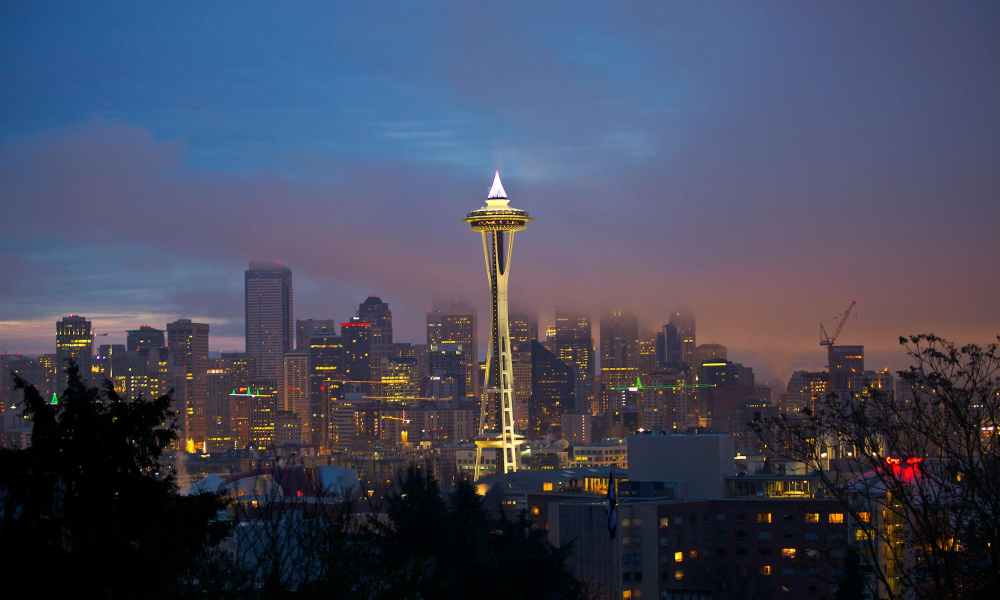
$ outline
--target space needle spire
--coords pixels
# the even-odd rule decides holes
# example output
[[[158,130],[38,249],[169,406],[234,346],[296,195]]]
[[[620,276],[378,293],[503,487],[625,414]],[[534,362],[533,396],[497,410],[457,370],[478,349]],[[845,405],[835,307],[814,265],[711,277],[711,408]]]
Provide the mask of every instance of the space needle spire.
[[[523,437],[515,432],[513,410],[513,373],[508,308],[508,282],[515,234],[525,229],[531,218],[526,211],[512,207],[497,170],[485,206],[468,213],[465,220],[473,230],[481,234],[484,260],[490,295],[490,312],[491,318],[490,339],[487,354],[484,391],[480,399],[480,419],[476,450],[475,478],[480,479],[483,448],[497,448],[502,453],[497,465],[505,473],[517,471],[517,446],[523,442]]]

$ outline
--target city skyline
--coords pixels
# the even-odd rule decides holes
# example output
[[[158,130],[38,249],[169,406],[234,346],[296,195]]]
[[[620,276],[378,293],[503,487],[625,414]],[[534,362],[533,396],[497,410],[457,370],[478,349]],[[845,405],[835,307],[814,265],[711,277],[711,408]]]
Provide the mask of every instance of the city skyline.
[[[32,5],[10,8],[4,36],[18,68],[6,70],[10,90],[0,122],[0,182],[16,226],[0,243],[0,264],[7,275],[0,289],[0,352],[52,352],[52,322],[70,313],[85,315],[99,335],[186,318],[211,325],[213,352],[242,348],[241,272],[252,258],[278,259],[296,272],[297,316],[340,319],[372,293],[392,304],[397,338],[422,340],[423,316],[437,297],[456,297],[478,308],[481,340],[486,305],[460,217],[470,190],[482,188],[482,175],[500,167],[510,190],[545,224],[524,245],[513,309],[536,308],[545,327],[556,307],[576,302],[596,320],[604,307],[632,303],[644,326],[659,327],[676,305],[690,305],[699,317],[699,340],[725,344],[734,359],[784,379],[796,368],[824,365],[817,324],[859,300],[844,340],[864,345],[873,364],[899,368],[898,335],[927,330],[956,339],[989,340],[1000,327],[991,259],[1000,254],[990,223],[998,222],[996,158],[1000,83],[990,60],[996,54],[995,5],[966,5],[950,10],[889,3],[858,14],[844,7],[680,8],[607,15],[599,9],[544,8],[546,27],[535,26],[524,5],[487,13],[465,6],[448,16],[420,11],[378,17],[345,8],[279,13],[254,5],[236,17],[241,27],[273,32],[258,46],[234,43],[232,52],[216,51],[237,34],[196,25],[223,22],[233,15],[198,11],[135,15],[100,7],[58,19]],[[515,41],[499,49],[468,43],[471,30],[457,22],[499,26]],[[414,52],[405,33],[415,27],[436,41]],[[458,49],[468,53],[460,64],[446,58]],[[124,341],[115,332],[95,344]],[[408,260],[418,248],[424,269]],[[80,49],[71,60],[60,48]]]

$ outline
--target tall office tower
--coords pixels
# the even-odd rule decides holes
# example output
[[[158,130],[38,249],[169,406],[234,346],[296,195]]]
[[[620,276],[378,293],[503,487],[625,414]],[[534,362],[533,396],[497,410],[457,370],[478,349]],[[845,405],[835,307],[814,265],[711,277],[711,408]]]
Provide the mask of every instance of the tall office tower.
[[[795,371],[790,378],[787,386],[786,393],[782,396],[781,411],[791,413],[799,413],[807,409],[814,413],[817,404],[830,390],[830,382],[829,373],[825,372]]]
[[[268,378],[252,379],[245,388],[241,386],[235,392],[230,394],[233,397],[246,397],[248,401],[249,416],[250,446],[259,451],[265,451],[273,448],[279,397],[278,389]]]
[[[864,373],[864,345],[830,345],[828,349],[828,367],[830,378],[830,390],[844,401],[850,399],[849,392],[851,388],[851,378]]]
[[[638,320],[634,314],[621,310],[613,310],[603,315],[600,322],[600,354],[602,367],[638,367],[638,345],[639,341]]]
[[[537,342],[532,342],[531,365],[532,391],[529,407],[530,433],[535,438],[551,435],[558,436],[560,433],[563,414],[572,413],[574,389],[576,384],[573,369],[565,364],[553,353]]]
[[[334,403],[342,398],[345,355],[343,339],[330,332],[312,336],[309,346],[309,367],[310,413],[309,422],[304,434],[309,445],[318,446],[326,446],[331,439],[330,432],[332,424],[330,411]]]
[[[664,359],[663,366],[670,368],[679,368],[684,366],[681,335],[674,323],[669,323],[663,326],[664,348]]]
[[[270,379],[277,384],[281,376],[282,355],[292,349],[293,299],[291,270],[281,264],[253,261],[245,273],[245,336],[246,352],[255,359],[259,376]]]
[[[397,343],[388,345],[380,345],[379,349],[389,349],[390,351],[380,351],[378,363],[373,365],[373,375],[372,379],[378,383],[373,384],[374,395],[380,397],[379,399],[400,402],[414,399],[420,395],[422,379],[419,373],[420,366],[416,352],[412,344]]]
[[[666,360],[666,344],[664,331],[662,329],[655,334],[655,355],[656,367],[661,368],[665,367],[667,363]]]
[[[332,336],[336,335],[336,319],[305,319],[303,320],[296,320],[296,351],[308,351],[311,340],[314,336]]]
[[[720,344],[703,344],[696,347],[694,356],[695,364],[701,365],[706,362],[718,361],[725,362],[727,359],[727,348]]]
[[[93,343],[93,334],[90,321],[79,315],[70,315],[63,318],[56,323],[56,353],[59,372],[58,377],[58,391],[61,395],[67,384],[67,377],[65,371],[70,360],[75,361],[84,381],[89,381],[92,369]]]
[[[371,324],[356,317],[350,321],[340,323],[344,348],[344,357],[343,370],[344,380],[354,389],[363,393],[370,389],[369,384],[372,378],[370,361],[371,343]]]
[[[556,337],[555,352],[562,362],[574,369],[575,383],[574,394],[576,405],[571,412],[592,414],[595,408],[593,387],[595,369],[594,350],[590,318],[584,315],[561,311],[557,309],[555,319]]]
[[[458,400],[466,397],[466,391],[465,356],[461,344],[442,344],[435,345],[433,350],[427,349],[429,361],[429,381],[423,395],[436,398]]]
[[[530,424],[530,406],[532,382],[532,348],[531,343],[536,340],[530,340],[518,343],[512,340],[513,391],[515,430],[522,432],[529,432]]]
[[[103,384],[103,380],[107,380],[116,383],[116,375],[127,368],[125,362],[126,349],[124,345],[120,344],[105,344],[98,346],[98,350],[94,358],[94,363],[92,367],[93,375],[97,376],[97,384]],[[115,390],[120,394],[124,392],[124,388],[115,384]]]
[[[231,396],[238,388],[247,386],[256,370],[251,357],[244,353],[222,353],[221,357],[210,360],[210,366],[208,370],[208,407],[205,412],[208,432],[207,451],[211,454],[221,453],[236,448],[247,448],[250,443],[250,404],[248,396]]]
[[[309,381],[309,352],[296,352],[285,353],[283,360],[281,391],[281,410],[289,411],[297,415],[301,430],[306,431],[312,431]]]
[[[39,390],[43,395],[43,397],[49,397],[54,393],[58,393],[62,391],[57,389],[59,371],[57,354],[40,354],[37,359],[41,371],[40,380],[37,384]]]
[[[680,339],[680,350],[682,363],[692,368],[697,367],[694,357],[694,353],[697,346],[696,341],[696,331],[694,314],[688,308],[679,308],[672,313],[670,319],[670,324],[673,325]]]
[[[754,398],[756,393],[753,370],[739,363],[723,360],[715,360],[702,363],[697,369],[699,385],[705,386],[698,388],[698,402],[694,408],[699,426],[712,428],[718,431],[735,432],[742,429],[744,423],[740,421],[747,400]]]
[[[148,326],[143,325],[138,329],[127,331],[126,347],[128,352],[139,352],[166,347],[164,331]]]
[[[510,329],[511,343],[515,349],[523,345],[524,351],[530,351],[530,343],[533,341],[538,341],[538,323],[535,317],[525,314],[519,314],[515,313],[510,315],[509,323]]]
[[[361,320],[371,324],[371,337],[370,342],[373,346],[393,343],[392,315],[388,302],[387,304],[377,297],[371,296],[359,305],[357,315]]]
[[[558,354],[557,341],[557,329],[554,324],[545,328],[545,340],[540,340],[546,349],[554,354]]]
[[[514,378],[508,314],[508,282],[515,234],[524,230],[531,219],[525,211],[511,207],[497,171],[485,206],[468,213],[466,220],[473,230],[481,234],[482,243],[490,294],[490,342],[487,348],[486,372],[484,382],[487,392],[482,396],[480,427],[481,440],[477,440],[477,458],[476,475],[478,479],[483,447],[500,447],[503,473],[517,471],[517,438],[514,419]],[[488,430],[493,437],[499,428],[499,439],[485,439]],[[495,411],[499,417],[490,419],[490,411]]]
[[[435,306],[431,312],[427,314],[426,326],[427,330],[427,346],[430,351],[434,351],[440,346],[445,344],[459,347],[463,355],[463,368],[465,375],[464,389],[466,397],[477,398],[479,389],[478,364],[478,353],[476,339],[476,317],[474,311],[462,305],[446,307]]]
[[[167,324],[168,376],[174,392],[173,402],[175,411],[181,424],[180,441],[182,449],[190,453],[204,450],[207,437],[205,414],[208,398],[207,372],[208,368],[209,324],[195,323],[188,319],[180,319]]]
[[[606,414],[612,409],[613,399],[621,396],[620,392],[616,392],[613,388],[619,388],[632,384],[638,374],[638,346],[639,342],[638,319],[634,314],[621,310],[613,310],[601,316],[600,325],[600,346],[601,366],[599,414]]]
[[[638,368],[640,377],[648,378],[649,374],[657,369],[656,350],[656,346],[655,337],[646,336],[640,335],[638,350]]]

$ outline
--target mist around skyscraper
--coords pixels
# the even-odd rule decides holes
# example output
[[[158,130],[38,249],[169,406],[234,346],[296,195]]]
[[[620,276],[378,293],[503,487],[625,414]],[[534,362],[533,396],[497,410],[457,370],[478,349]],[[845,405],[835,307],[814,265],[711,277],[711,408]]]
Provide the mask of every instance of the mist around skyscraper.
[[[244,274],[245,352],[210,352],[211,325],[183,317],[159,327],[140,323],[125,332],[125,344],[94,344],[103,335],[86,316],[69,315],[56,322],[54,355],[3,355],[4,371],[27,379],[58,406],[66,366],[76,364],[88,383],[109,385],[123,397],[149,400],[169,393],[178,436],[168,449],[181,490],[201,490],[212,481],[239,483],[252,473],[337,473],[353,484],[340,490],[368,500],[391,496],[405,465],[419,465],[447,490],[468,480],[499,510],[512,516],[525,511],[557,547],[587,533],[611,482],[629,497],[620,507],[635,528],[646,519],[659,539],[651,548],[674,547],[670,519],[680,525],[684,512],[728,506],[720,515],[740,517],[742,509],[772,516],[776,510],[819,512],[832,524],[838,508],[822,497],[811,473],[773,472],[765,446],[751,424],[776,415],[809,414],[830,394],[861,399],[876,393],[894,394],[898,383],[890,373],[866,368],[864,347],[825,337],[812,370],[796,370],[785,384],[759,381],[752,367],[732,360],[724,343],[699,339],[695,310],[682,306],[666,308],[660,321],[645,322],[629,307],[607,307],[595,314],[554,306],[547,324],[538,312],[507,309],[509,257],[487,272],[487,308],[466,301],[438,302],[426,308],[425,339],[401,342],[395,333],[392,304],[373,294],[360,300],[353,314],[296,314],[292,266],[253,259]],[[638,564],[614,558],[615,554],[645,555],[614,539],[583,543],[584,553],[607,554],[613,570],[596,576],[579,555],[568,566],[582,580],[600,588],[645,593],[665,588],[655,579],[642,582]],[[8,375],[4,382],[2,440],[9,447],[29,446],[31,423],[18,418],[19,392]],[[666,572],[670,589],[685,590],[687,577],[705,584],[697,565],[681,571],[682,561],[708,561],[711,550],[694,548],[663,554],[678,567]],[[770,579],[820,587],[822,577],[779,570],[770,562],[745,575],[762,585]],[[831,556],[845,557],[852,540],[830,529]],[[511,250],[509,239],[487,239],[487,261]],[[490,202],[509,202],[497,176]],[[836,324],[836,336],[844,331],[853,303]],[[490,235],[502,230],[480,225]],[[480,313],[492,317],[483,328]],[[517,296],[516,274],[509,286]],[[846,448],[831,449],[846,458]],[[758,559],[737,559],[750,566]]]
[[[995,275],[1000,249],[1000,2],[952,3],[556,3],[511,1],[500,3],[5,3],[0,25],[0,476],[0,598],[523,598],[609,600],[954,600],[993,598],[1000,581],[1000,282]]]

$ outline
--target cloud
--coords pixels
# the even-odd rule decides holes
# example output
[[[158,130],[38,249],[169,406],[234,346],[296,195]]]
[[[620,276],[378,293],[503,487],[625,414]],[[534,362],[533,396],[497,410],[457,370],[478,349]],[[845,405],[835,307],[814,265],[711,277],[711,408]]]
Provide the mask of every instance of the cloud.
[[[56,28],[80,49],[71,61],[22,35],[12,38],[23,64],[7,83],[12,93],[0,147],[0,189],[7,228],[0,244],[0,320],[45,320],[58,313],[200,315],[223,320],[218,333],[237,340],[241,332],[242,270],[251,258],[282,259],[294,272],[298,315],[344,318],[371,292],[391,302],[403,340],[423,338],[423,313],[435,298],[461,298],[486,308],[479,244],[460,219],[483,200],[493,168],[500,167],[514,202],[536,216],[514,251],[512,300],[550,314],[554,305],[571,305],[596,313],[608,306],[633,306],[652,329],[680,302],[696,308],[700,340],[723,342],[737,355],[779,374],[808,357],[824,361],[816,340],[817,323],[855,298],[860,302],[844,338],[890,353],[900,332],[933,331],[960,339],[984,340],[1000,329],[996,308],[1000,174],[996,169],[1000,80],[996,73],[995,7],[938,8],[882,5],[860,21],[844,7],[565,7],[511,4],[501,10],[465,5],[450,10],[341,8],[277,16],[266,12],[173,14],[110,29],[99,10]],[[245,32],[265,30],[270,37],[249,45]],[[116,77],[100,77],[105,63],[116,69]]]

